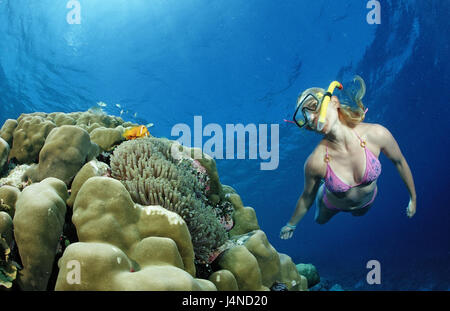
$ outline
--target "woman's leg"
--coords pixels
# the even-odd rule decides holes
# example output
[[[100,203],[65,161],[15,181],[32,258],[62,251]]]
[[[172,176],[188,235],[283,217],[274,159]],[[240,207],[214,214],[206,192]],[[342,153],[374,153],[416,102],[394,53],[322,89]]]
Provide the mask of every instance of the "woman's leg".
[[[316,198],[316,208],[315,221],[319,224],[324,224],[328,222],[331,218],[339,212],[339,210],[336,210],[328,208],[323,201],[323,197],[325,193],[325,191],[324,184],[322,184],[319,189]]]
[[[354,216],[361,216],[365,215],[368,211],[370,209],[371,205],[368,205],[368,206],[361,208],[358,209],[350,213]]]

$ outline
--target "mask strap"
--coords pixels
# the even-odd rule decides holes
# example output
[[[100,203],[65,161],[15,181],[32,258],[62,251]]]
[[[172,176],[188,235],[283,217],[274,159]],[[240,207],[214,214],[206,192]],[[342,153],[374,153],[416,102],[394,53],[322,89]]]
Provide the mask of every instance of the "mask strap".
[[[283,121],[289,123],[287,122],[291,123],[296,124],[294,121],[283,119]]]

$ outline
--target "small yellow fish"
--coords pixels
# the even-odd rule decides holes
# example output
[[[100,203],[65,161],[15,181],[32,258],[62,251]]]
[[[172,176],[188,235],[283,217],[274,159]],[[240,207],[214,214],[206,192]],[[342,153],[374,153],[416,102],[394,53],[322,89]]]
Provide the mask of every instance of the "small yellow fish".
[[[101,107],[105,107],[108,105],[106,103],[102,102],[98,102],[97,105]]]
[[[135,112],[133,116],[134,116],[135,119],[137,116],[137,112]]]
[[[132,140],[138,138],[149,136],[149,132],[146,126],[142,125],[136,127],[134,127],[128,130],[127,130],[123,133],[123,137],[124,137],[128,140]]]
[[[120,109],[121,108],[120,104],[115,104],[116,107]]]

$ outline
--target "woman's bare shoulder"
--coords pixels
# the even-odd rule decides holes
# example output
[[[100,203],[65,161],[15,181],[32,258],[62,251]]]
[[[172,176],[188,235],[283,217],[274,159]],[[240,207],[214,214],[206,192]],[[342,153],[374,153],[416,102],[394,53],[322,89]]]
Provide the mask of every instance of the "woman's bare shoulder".
[[[326,167],[326,165],[324,161],[325,153],[325,148],[324,143],[320,142],[308,157],[305,162],[305,173],[312,175],[322,176]]]
[[[387,128],[380,124],[374,123],[360,123],[358,126],[358,130],[360,131],[360,135],[366,137],[370,142],[375,143],[380,143],[384,141],[385,139],[391,135],[390,131]]]

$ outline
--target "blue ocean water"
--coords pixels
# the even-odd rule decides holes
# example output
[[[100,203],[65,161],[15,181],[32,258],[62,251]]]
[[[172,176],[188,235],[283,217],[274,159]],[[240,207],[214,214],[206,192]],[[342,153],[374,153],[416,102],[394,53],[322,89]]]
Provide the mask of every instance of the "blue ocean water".
[[[227,124],[279,124],[279,164],[276,170],[260,170],[261,159],[226,159],[216,159],[221,182],[236,188],[246,206],[252,206],[256,211],[260,226],[278,252],[286,253],[297,263],[314,263],[321,276],[349,290],[450,290],[450,282],[449,175],[449,108],[446,97],[449,84],[449,26],[450,1],[380,0],[380,24],[368,24],[369,1],[346,1],[190,0],[108,0],[51,1],[0,0],[0,122],[34,111],[55,112],[85,111],[100,101],[106,102],[105,113],[121,115],[125,120],[145,124],[154,123],[151,134],[176,139],[170,134],[175,124],[184,123],[194,129],[194,116],[202,116],[203,127],[214,122],[225,130]],[[361,218],[341,213],[324,226],[314,223],[314,206],[300,223],[293,238],[287,241],[279,239],[279,230],[290,218],[303,187],[303,163],[321,137],[282,121],[291,118],[298,94],[310,86],[326,87],[332,80],[348,81],[356,74],[363,76],[367,86],[364,104],[369,108],[366,121],[386,126],[395,137],[413,173],[418,198],[416,215],[410,220],[404,213],[410,197],[395,167],[384,155],[380,155],[383,171],[378,181],[379,193],[370,212]],[[366,281],[368,260],[378,260],[381,265],[381,285],[369,285]],[[78,24],[73,14],[77,4],[80,8]]]

